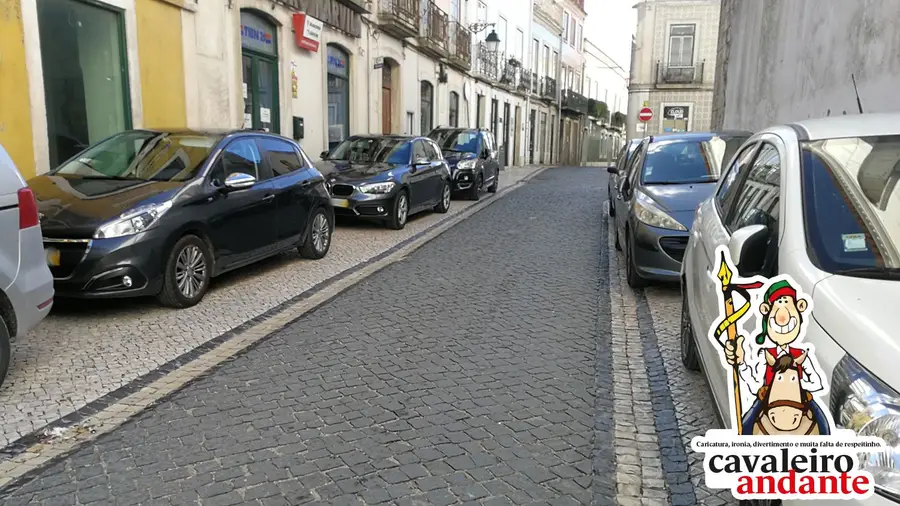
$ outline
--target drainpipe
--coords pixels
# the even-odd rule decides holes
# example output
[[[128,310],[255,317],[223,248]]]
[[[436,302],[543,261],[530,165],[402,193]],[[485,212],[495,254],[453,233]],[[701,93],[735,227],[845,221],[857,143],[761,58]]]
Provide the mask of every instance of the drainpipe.
[[[556,92],[557,104],[557,120],[558,124],[556,163],[560,165],[560,161],[562,150],[562,143],[563,137],[562,126],[563,122],[562,117],[562,109],[561,105],[562,93],[562,86],[563,84],[561,80],[564,41],[563,37],[564,31],[559,32],[559,54],[556,72],[556,80],[557,88]],[[564,21],[564,19],[560,19],[561,25]]]
[[[372,100],[371,85],[372,76],[368,71],[369,69],[368,65],[374,65],[374,63],[370,49],[371,34],[372,26],[366,22],[366,59],[367,65],[365,75],[368,76],[367,83],[367,95]],[[366,133],[372,133],[371,120],[371,105],[366,106],[367,112],[367,120]],[[384,105],[382,102],[381,106],[383,110]]]
[[[526,43],[527,43],[529,48],[532,48],[534,15],[534,0],[529,2],[529,13],[528,36]],[[526,98],[526,109],[524,112],[524,124],[528,124],[530,120],[531,91],[535,83],[531,83]],[[538,55],[533,55],[529,58],[527,70],[524,66],[524,60],[523,63],[523,70],[526,70],[530,74],[534,64],[533,58],[538,58]],[[527,127],[524,132],[522,132],[521,138],[531,141],[527,134],[531,130]],[[528,150],[527,148],[523,150],[522,158],[527,159]],[[524,143],[520,142],[519,144],[527,145],[527,142]]]

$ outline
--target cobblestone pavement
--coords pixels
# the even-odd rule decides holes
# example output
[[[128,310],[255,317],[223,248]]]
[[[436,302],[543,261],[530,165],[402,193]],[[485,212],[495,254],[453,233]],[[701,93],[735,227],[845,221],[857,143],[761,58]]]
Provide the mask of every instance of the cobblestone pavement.
[[[508,197],[474,215],[398,263],[384,269],[123,426],[0,493],[1,504],[339,504],[722,504],[727,495],[713,495],[700,485],[699,463],[688,448],[690,437],[714,425],[704,379],[680,368],[677,338],[678,292],[665,287],[632,292],[625,284],[602,207],[605,184],[604,169],[562,169],[545,172]]]
[[[154,300],[121,301],[57,304],[49,318],[33,331],[13,344],[12,364],[0,394],[0,447],[74,411],[214,338],[296,296],[323,281],[375,256],[472,205],[466,201],[453,201],[450,213],[443,215],[427,213],[413,217],[403,231],[394,231],[364,223],[338,225],[330,254],[321,261],[307,261],[294,254],[285,254],[228,274],[213,281],[211,290],[198,306],[179,311],[159,307]],[[533,172],[536,168],[512,168],[501,173],[501,188],[511,185]]]

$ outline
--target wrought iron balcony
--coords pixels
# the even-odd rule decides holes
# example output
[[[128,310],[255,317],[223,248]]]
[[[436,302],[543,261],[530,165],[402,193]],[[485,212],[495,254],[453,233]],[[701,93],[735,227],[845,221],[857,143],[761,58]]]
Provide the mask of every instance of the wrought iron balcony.
[[[516,90],[522,93],[532,93],[533,91],[534,82],[532,79],[533,73],[524,69],[521,69],[520,76]]]
[[[542,77],[540,96],[545,99],[556,101],[557,84],[555,79],[548,76]]]
[[[698,86],[703,83],[703,74],[705,62],[690,66],[677,66],[665,65],[661,62],[657,62],[657,85],[668,86],[687,87]]]
[[[448,60],[449,64],[462,70],[467,71],[471,69],[471,43],[472,35],[469,29],[456,21],[451,21],[449,25],[450,45],[450,52]]]
[[[512,90],[516,88],[517,77],[521,68],[521,64],[516,58],[512,57],[507,54],[501,63],[502,68],[500,74],[500,85]]]
[[[435,4],[433,0],[420,0],[420,10],[419,45],[423,52],[435,58],[445,58],[449,56],[449,26],[448,15]]]
[[[494,51],[489,51],[485,43],[482,42],[477,44],[475,52],[475,61],[474,63],[475,73],[484,79],[491,81],[497,81],[499,77],[498,52]]]
[[[541,84],[536,71],[531,71],[531,81],[532,85],[531,89],[531,93],[536,96],[539,96]]]
[[[562,95],[562,108],[575,112],[583,114],[588,114],[588,99],[583,95],[573,90],[569,89],[567,90],[563,90]]]
[[[385,32],[400,39],[418,36],[420,31],[419,27],[420,19],[420,0],[378,0],[378,23]]]

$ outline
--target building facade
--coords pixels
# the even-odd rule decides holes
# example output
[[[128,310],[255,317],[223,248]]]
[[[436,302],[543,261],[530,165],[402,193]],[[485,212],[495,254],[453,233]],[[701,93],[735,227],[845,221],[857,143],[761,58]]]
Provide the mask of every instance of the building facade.
[[[562,4],[564,10],[562,28],[560,82],[561,80],[561,138],[560,163],[567,165],[576,165],[582,162],[584,139],[587,126],[588,101],[583,92],[583,77],[585,73],[584,40],[584,23],[586,16],[583,0],[565,0]]]
[[[854,80],[864,112],[889,112],[900,111],[896,98],[897,76],[900,72],[900,45],[889,21],[896,18],[898,4],[892,0],[880,0],[865,2],[846,2],[839,0],[794,0],[790,2],[748,2],[740,0],[722,1],[713,127],[736,128],[756,131],[776,124],[832,115],[855,114],[859,112]]]
[[[356,133],[425,134],[436,126],[487,127],[494,132],[507,164],[557,163],[554,140],[559,138],[559,89],[556,85],[560,47],[581,47],[579,31],[561,46],[563,10],[560,0],[537,0],[512,4],[499,0],[91,0],[9,0],[6,15],[0,18],[0,140],[26,178],[49,170],[93,143],[128,128],[264,129],[297,139],[312,157]],[[558,55],[550,62],[551,46]],[[487,43],[499,38],[499,48]]]
[[[604,162],[615,158],[624,140],[625,129],[624,120],[627,111],[628,89],[628,71],[589,39],[585,39],[584,44],[585,71],[582,89],[588,100],[588,118],[584,149],[584,163]]]
[[[628,137],[674,132],[710,130],[718,35],[720,0],[644,0],[636,4],[637,24],[630,72],[627,123]],[[653,111],[650,121],[641,121],[638,116],[644,107]]]

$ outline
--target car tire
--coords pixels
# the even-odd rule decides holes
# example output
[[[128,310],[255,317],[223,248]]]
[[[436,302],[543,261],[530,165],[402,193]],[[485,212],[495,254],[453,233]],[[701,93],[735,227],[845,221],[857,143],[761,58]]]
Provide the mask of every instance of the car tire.
[[[439,203],[434,207],[434,211],[438,213],[446,213],[449,211],[452,197],[451,190],[449,182],[445,181],[442,184]]]
[[[11,347],[10,343],[11,339],[7,324],[1,314],[0,317],[0,387],[3,383],[11,360]]]
[[[392,208],[392,214],[387,223],[388,228],[395,230],[400,230],[404,228],[408,219],[409,213],[409,193],[404,189],[399,192],[395,198]]]
[[[487,192],[493,194],[497,192],[499,184],[499,170],[496,174],[492,183],[487,189]]]
[[[212,255],[206,242],[195,235],[188,234],[180,238],[173,247],[165,266],[163,286],[157,297],[160,303],[166,306],[181,309],[193,306],[200,302],[208,289],[210,283],[213,266]],[[181,283],[177,280],[181,277]],[[195,284],[199,282],[199,287]]]
[[[700,365],[697,344],[691,324],[689,311],[689,307],[686,290],[683,289],[680,330],[681,352],[681,360],[684,367],[691,371],[700,371]]]
[[[467,195],[468,199],[472,201],[477,201],[480,199],[480,195],[481,187],[483,183],[483,174],[478,174],[474,183],[470,188]]]
[[[625,260],[626,264],[626,279],[628,284],[631,288],[636,289],[646,286],[646,281],[639,275],[637,271],[633,254],[633,240],[630,231],[626,230],[625,246],[626,250]]]
[[[619,237],[617,225],[616,224],[614,220],[613,224],[615,237],[614,242],[615,250],[621,252],[622,248]]]
[[[332,241],[334,225],[323,208],[319,208],[314,211],[309,230],[304,241],[299,247],[299,252],[302,257],[315,260],[325,257],[329,250]]]

